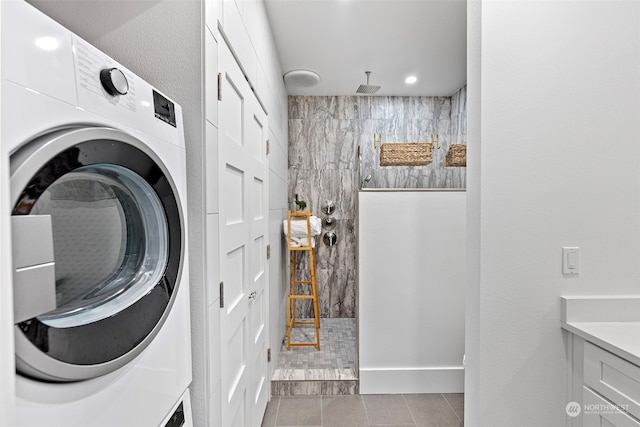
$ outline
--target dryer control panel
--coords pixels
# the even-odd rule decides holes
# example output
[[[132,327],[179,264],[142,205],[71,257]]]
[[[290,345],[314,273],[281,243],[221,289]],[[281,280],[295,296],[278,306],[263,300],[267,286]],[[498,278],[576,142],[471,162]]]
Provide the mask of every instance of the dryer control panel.
[[[77,94],[79,107],[103,117],[109,117],[131,128],[184,148],[184,137],[182,129],[182,111],[180,106],[169,99],[148,83],[121,64],[76,35],[72,34],[74,53],[75,74],[77,78]]]
[[[176,122],[175,107],[174,103],[153,89],[153,95],[154,109],[155,117],[169,124],[174,127],[176,127]]]

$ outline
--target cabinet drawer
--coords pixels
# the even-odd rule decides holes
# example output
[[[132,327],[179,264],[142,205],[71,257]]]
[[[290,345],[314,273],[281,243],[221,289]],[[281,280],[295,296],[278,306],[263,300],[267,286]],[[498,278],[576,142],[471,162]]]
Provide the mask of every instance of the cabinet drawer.
[[[584,351],[584,384],[616,404],[620,405],[636,418],[640,418],[640,367],[630,363],[588,342],[585,342]]]
[[[615,405],[601,397],[592,390],[585,386],[583,389],[583,402],[582,427],[640,427],[640,421],[623,412],[617,411]]]

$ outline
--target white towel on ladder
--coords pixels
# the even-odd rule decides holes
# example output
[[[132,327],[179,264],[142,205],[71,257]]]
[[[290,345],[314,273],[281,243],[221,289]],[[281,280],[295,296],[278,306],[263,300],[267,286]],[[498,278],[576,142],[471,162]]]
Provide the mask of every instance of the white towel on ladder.
[[[299,247],[308,246],[308,239],[307,220],[303,218],[301,219],[291,219],[291,234],[290,247]],[[309,220],[311,228],[311,233],[312,237],[316,236],[321,234],[321,219],[312,215]],[[287,236],[288,230],[288,220],[283,220],[284,235]],[[315,239],[312,239],[312,247],[315,247]]]

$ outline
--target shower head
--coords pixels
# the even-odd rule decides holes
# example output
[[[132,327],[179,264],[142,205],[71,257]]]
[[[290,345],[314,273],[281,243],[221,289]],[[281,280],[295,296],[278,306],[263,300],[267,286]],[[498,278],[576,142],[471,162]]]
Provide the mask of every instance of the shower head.
[[[377,92],[381,87],[381,86],[374,85],[370,85],[369,82],[371,71],[366,71],[365,73],[367,76],[367,84],[365,85],[361,85],[357,88],[356,93],[369,94],[373,94]]]
[[[367,176],[362,179],[361,187],[364,187],[364,184],[369,182],[372,178],[372,176],[373,175],[369,174]]]

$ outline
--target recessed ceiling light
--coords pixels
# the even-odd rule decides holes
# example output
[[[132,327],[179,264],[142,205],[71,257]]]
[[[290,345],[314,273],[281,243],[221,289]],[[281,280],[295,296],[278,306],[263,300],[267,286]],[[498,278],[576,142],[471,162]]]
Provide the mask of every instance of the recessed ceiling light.
[[[405,79],[405,83],[408,84],[413,84],[417,82],[417,77],[415,76],[409,76]]]

